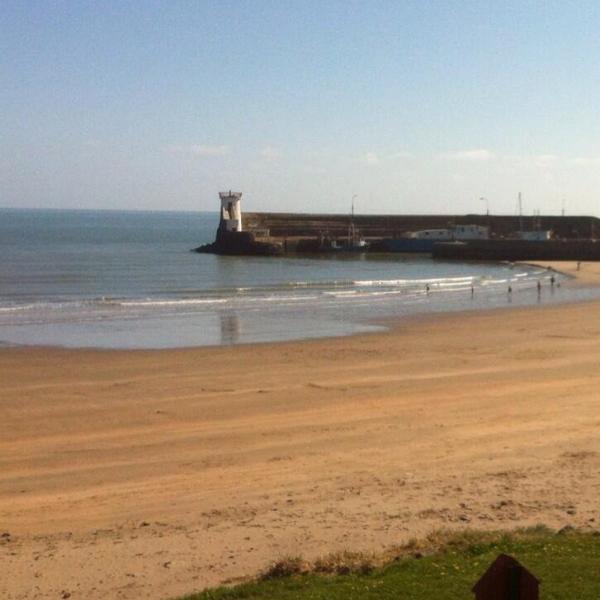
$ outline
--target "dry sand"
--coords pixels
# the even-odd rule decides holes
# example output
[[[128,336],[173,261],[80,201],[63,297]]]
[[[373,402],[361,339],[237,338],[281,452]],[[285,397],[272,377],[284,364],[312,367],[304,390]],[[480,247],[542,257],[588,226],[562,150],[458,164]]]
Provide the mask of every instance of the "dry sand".
[[[575,278],[575,283],[585,285],[598,285],[600,282],[600,262],[586,262],[566,261],[533,261],[528,264],[545,267],[561,272]]]
[[[600,523],[600,303],[581,304],[434,317],[400,326],[389,333],[304,342],[166,351],[76,351],[57,349],[7,349],[0,351],[0,597],[6,598],[164,599],[252,574],[279,556],[300,553],[308,558],[343,549],[376,551],[439,528],[509,528],[540,523],[596,528]],[[584,264],[583,273],[599,268]]]

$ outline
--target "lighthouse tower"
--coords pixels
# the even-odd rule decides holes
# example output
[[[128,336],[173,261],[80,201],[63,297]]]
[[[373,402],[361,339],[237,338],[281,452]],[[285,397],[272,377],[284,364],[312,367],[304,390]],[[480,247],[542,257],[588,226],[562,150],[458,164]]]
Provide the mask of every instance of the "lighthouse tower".
[[[233,232],[242,232],[242,226],[241,200],[242,192],[232,192],[231,190],[228,192],[220,192],[219,195],[221,202],[221,211],[219,229],[220,231]]]

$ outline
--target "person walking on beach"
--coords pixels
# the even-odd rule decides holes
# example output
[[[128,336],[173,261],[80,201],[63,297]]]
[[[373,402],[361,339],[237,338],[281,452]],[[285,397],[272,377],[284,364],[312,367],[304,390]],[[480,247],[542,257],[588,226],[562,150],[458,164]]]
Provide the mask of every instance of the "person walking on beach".
[[[541,293],[541,283],[538,279],[537,284],[537,292],[539,296]]]
[[[550,279],[551,288],[552,287],[554,287],[555,282],[555,278],[553,274]]]

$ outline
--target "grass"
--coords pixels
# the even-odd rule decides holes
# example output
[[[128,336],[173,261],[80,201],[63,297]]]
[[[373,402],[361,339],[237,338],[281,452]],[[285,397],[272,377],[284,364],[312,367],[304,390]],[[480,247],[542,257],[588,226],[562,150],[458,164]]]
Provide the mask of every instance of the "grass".
[[[557,533],[540,526],[507,534],[495,532],[482,533],[466,532],[459,534],[437,533],[422,541],[413,541],[381,556],[346,553],[331,555],[309,563],[298,557],[286,557],[274,563],[256,581],[229,588],[218,588],[187,596],[184,600],[393,600],[465,600],[475,598],[470,589],[500,552],[512,555],[542,581],[540,600],[598,600],[600,596],[600,533],[571,530]]]

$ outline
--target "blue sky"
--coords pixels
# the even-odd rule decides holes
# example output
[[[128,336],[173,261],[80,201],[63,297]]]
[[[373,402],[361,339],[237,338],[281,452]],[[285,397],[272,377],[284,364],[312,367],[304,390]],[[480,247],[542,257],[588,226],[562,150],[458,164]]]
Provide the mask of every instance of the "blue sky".
[[[0,206],[213,210],[219,189],[240,189],[247,209],[345,212],[356,193],[359,213],[477,212],[514,213],[518,191],[523,193],[524,212],[566,213],[600,214],[597,194],[600,183],[600,2],[333,2],[321,1],[109,2],[3,1],[0,16]]]

